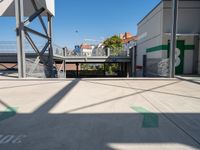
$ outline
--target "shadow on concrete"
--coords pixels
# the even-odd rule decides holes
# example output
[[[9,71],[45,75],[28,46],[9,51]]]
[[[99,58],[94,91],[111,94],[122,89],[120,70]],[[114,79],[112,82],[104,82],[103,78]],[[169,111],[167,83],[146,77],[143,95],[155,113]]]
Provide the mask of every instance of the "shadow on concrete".
[[[17,88],[30,87],[37,86],[46,85],[57,84],[62,82],[60,81],[58,82],[44,83],[43,83],[29,84],[16,86],[12,86],[0,87],[0,89],[3,89],[1,90],[6,89],[10,89]],[[7,81],[8,81],[8,80],[7,79]]]
[[[41,106],[34,112],[35,114],[40,113],[48,113],[58,102],[62,100],[62,98],[68,94],[75,86],[79,83],[80,79],[74,79],[61,90],[49,99],[48,99],[46,103]]]
[[[156,114],[159,119],[159,126],[156,128],[143,128],[142,124],[143,116],[140,114],[133,113],[128,114],[124,113],[106,114],[38,114],[37,115],[27,114],[18,114],[15,116],[1,122],[0,121],[1,135],[25,135],[28,137],[22,140],[22,144],[14,144],[10,143],[0,144],[0,149],[5,150],[42,150],[46,149],[51,150],[110,150],[117,150],[108,144],[161,144],[161,150],[164,143],[168,145],[175,144],[186,145],[194,149],[200,149],[200,132],[199,128],[200,124],[200,114],[175,114],[177,113]],[[172,120],[165,119],[165,116],[166,116]],[[176,146],[171,148],[176,149]],[[184,123],[190,120],[190,122]]]
[[[90,81],[86,81],[84,80],[85,82],[89,82],[89,83],[102,85],[106,86],[115,87],[126,89],[138,90],[142,90],[142,92],[150,92],[164,94],[170,95],[183,97],[196,99],[199,100],[200,100],[200,97],[190,96],[179,94],[172,93],[168,92],[158,91],[154,91],[158,89],[158,88],[162,88],[160,87],[156,88],[158,87],[151,89],[147,89],[135,88],[128,86],[130,87],[122,86],[115,85],[104,83],[102,83]],[[169,85],[177,84],[175,83],[179,83],[182,81],[177,81],[171,84]]]
[[[189,77],[191,78],[189,79],[187,79],[187,76],[183,76],[178,77],[178,76],[175,78],[181,79],[179,80],[190,82],[195,84],[200,85],[200,76],[188,76]]]
[[[9,70],[0,70],[0,76],[13,78],[16,79],[18,78],[18,73],[16,69],[12,69],[14,70],[11,69]]]
[[[133,113],[100,113],[102,114],[94,113],[89,114],[79,113],[71,114],[71,112],[91,107],[112,101],[116,101],[126,97],[157,89],[178,83],[176,82],[137,92],[132,94],[114,98],[109,100],[68,111],[67,113],[59,114],[52,114],[48,112],[80,82],[79,78],[72,81],[52,97],[44,104],[38,108],[35,112],[28,114],[19,113],[0,122],[0,143],[2,142],[2,136],[7,135],[26,135],[26,138],[22,139],[21,144],[14,144],[9,142],[9,140],[0,145],[0,149],[5,150],[9,149],[10,150],[61,150],[107,150],[126,149],[124,148],[117,148],[111,144],[115,144],[157,144],[161,144],[161,149],[166,145],[175,144],[185,145],[193,149],[200,149],[200,113],[165,113],[160,112],[154,114],[158,116],[158,127],[150,128],[142,126],[144,117],[144,114],[133,111]],[[11,107],[1,100],[1,105],[7,108]],[[151,122],[151,118],[147,119]],[[176,146],[171,148],[176,149]],[[137,147],[136,149],[141,149]]]

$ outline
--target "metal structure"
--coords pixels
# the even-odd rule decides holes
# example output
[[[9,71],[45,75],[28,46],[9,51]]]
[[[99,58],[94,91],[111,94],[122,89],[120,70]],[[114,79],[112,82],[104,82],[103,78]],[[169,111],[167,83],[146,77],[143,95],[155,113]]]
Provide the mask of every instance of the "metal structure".
[[[29,74],[31,74],[40,62],[42,62],[44,66],[45,70],[44,69],[46,78],[51,78],[55,77],[53,69],[53,58],[52,37],[52,18],[54,14],[54,0],[8,0],[4,1],[4,0],[0,3],[1,5],[0,16],[15,16],[16,18],[16,28],[17,46],[18,68],[18,74],[19,78],[25,78],[27,74],[26,69],[26,64],[24,40],[26,39],[32,48],[35,52],[37,56],[37,57],[33,66]],[[42,33],[33,29],[27,26],[32,23],[36,18],[38,18],[44,33]],[[35,35],[46,40],[46,43],[42,49],[38,48],[37,44],[36,44],[31,36],[31,35]],[[47,25],[46,25],[44,20],[43,20],[42,16],[47,16]],[[48,57],[45,56],[48,54]],[[15,10],[15,12],[12,11]]]
[[[173,0],[172,9],[172,29],[171,33],[172,31],[171,37],[170,52],[170,56],[169,71],[169,76],[170,78],[174,78],[175,76],[175,58],[176,44],[176,40],[177,28],[177,24],[178,8],[178,0]]]
[[[63,59],[63,65],[66,61],[66,58],[53,56],[52,35],[52,18],[54,14],[54,5],[51,5],[54,0],[2,0],[0,3],[1,4],[0,9],[0,16],[12,16],[15,9],[14,15],[16,18],[16,30],[17,44],[18,62],[18,66],[19,78],[25,78],[27,73],[26,70],[26,63],[25,65],[26,60],[25,56],[24,39],[26,39],[36,53],[37,57],[32,68],[29,72],[30,75],[35,69],[37,65],[41,62],[45,65],[45,74],[47,78],[55,77],[53,64],[55,59]],[[173,0],[173,14],[172,35],[171,42],[170,65],[170,76],[172,79],[175,75],[175,59],[176,39],[177,17],[178,4],[178,0]],[[31,34],[38,36],[46,40],[46,43],[42,49],[39,49],[37,45],[31,36]],[[44,33],[31,29],[28,25],[33,22],[37,18],[38,18]],[[108,61],[108,58],[99,58],[101,59],[95,58],[97,62],[100,61]],[[84,62],[89,61],[87,57],[78,59]],[[42,17],[42,16],[47,16],[47,26]],[[29,16],[29,17],[25,19],[25,16]],[[48,57],[44,57],[47,55],[48,53]],[[62,66],[65,67],[65,65]]]
[[[45,10],[45,8],[41,7],[42,8],[38,8],[35,2],[35,0],[31,0],[33,8],[34,8],[35,12],[29,17],[25,20],[24,19],[23,4],[23,0],[15,0],[16,27],[17,41],[18,61],[18,70],[19,78],[25,78],[26,76],[25,56],[24,47],[24,37],[25,37],[37,55],[37,59],[35,60],[35,64],[32,69],[33,70],[29,73],[33,72],[40,61],[44,63],[45,69],[45,73],[47,78],[54,77],[53,72],[53,58],[52,39],[52,15],[51,15],[47,12],[48,23],[48,27],[46,27],[42,17],[41,15]],[[47,41],[45,45],[42,50],[39,50],[30,35],[30,33],[46,39]],[[27,27],[31,22],[37,18],[38,17],[43,29],[45,33],[45,34],[39,32]],[[49,56],[47,60],[44,57],[45,52],[46,52],[48,51]]]

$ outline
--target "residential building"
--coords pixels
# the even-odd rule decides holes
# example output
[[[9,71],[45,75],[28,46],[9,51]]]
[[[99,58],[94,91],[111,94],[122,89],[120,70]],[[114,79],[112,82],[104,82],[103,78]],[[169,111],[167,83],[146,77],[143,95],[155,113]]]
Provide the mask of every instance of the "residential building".
[[[95,46],[92,46],[88,44],[82,44],[80,47],[80,51],[82,56],[92,56],[92,51],[94,47]]]
[[[126,53],[127,53],[128,56],[129,54],[130,48],[134,47],[136,45],[137,37],[138,36],[133,36],[131,33],[127,32],[123,33],[121,33],[120,36],[121,40],[122,38],[123,44],[123,48]]]

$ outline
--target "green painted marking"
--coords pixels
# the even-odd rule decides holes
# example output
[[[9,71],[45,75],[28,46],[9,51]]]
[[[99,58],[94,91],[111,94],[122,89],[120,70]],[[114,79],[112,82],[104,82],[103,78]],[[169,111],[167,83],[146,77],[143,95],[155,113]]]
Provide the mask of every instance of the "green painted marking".
[[[146,51],[148,52],[146,53],[152,52],[164,50],[164,51],[169,49],[168,45],[161,45],[159,46],[154,47],[150,48],[149,47]]]
[[[155,47],[149,48],[145,51],[147,51],[147,53],[158,51],[169,51],[170,49],[170,45],[160,45]],[[195,45],[184,45],[184,50],[194,50],[195,49]]]
[[[181,49],[180,50],[180,55],[179,56],[181,63],[180,61],[180,65],[176,67],[176,74],[178,75],[183,74],[184,70],[184,60],[185,46],[185,41],[183,40],[177,40],[177,48]]]
[[[142,125],[143,128],[158,128],[159,124],[159,119],[158,115],[157,115],[154,113],[150,112],[144,108],[140,107],[132,107],[133,110],[143,115],[144,117]]]
[[[195,49],[195,45],[185,45],[185,48],[183,49],[188,50],[194,50]]]
[[[0,122],[10,118],[16,115],[17,113],[17,108],[14,108],[10,107],[8,108],[3,112],[0,113]]]

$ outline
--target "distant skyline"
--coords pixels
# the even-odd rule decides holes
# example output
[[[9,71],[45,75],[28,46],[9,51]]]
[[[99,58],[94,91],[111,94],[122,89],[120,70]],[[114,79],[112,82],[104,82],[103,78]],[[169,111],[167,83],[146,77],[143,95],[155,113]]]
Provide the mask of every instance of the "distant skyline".
[[[66,46],[71,49],[73,49],[74,45],[81,44],[85,39],[90,40],[95,42],[100,41],[106,38],[115,34],[119,34],[125,32],[130,32],[134,35],[138,34],[137,33],[137,24],[142,18],[146,16],[148,12],[156,6],[161,0],[83,0],[56,0],[56,15],[53,20],[53,42],[63,47]],[[2,17],[4,18],[0,18],[0,41],[15,41],[15,19],[6,18]]]

